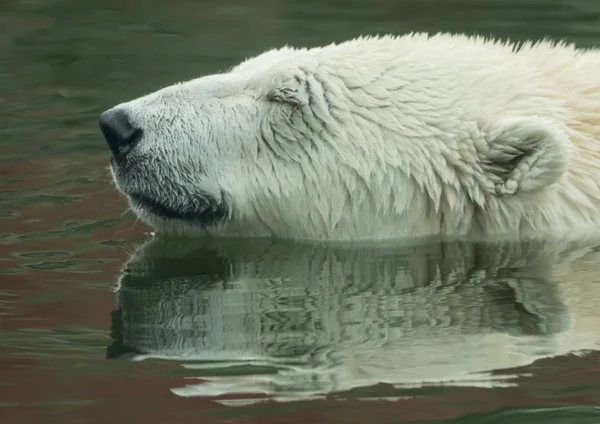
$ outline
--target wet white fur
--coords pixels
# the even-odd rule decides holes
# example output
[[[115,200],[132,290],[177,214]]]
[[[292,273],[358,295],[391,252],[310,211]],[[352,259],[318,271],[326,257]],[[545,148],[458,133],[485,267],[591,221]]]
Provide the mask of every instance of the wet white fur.
[[[140,165],[131,172],[115,171],[118,186],[124,193],[141,192],[176,208],[193,206],[204,192],[229,203],[231,213],[222,225],[205,228],[214,235],[254,236],[330,240],[383,239],[432,234],[471,235],[559,233],[600,228],[600,53],[549,42],[527,43],[520,46],[465,36],[413,34],[401,37],[370,37],[314,49],[281,48],[250,59],[227,72],[178,84],[124,104],[134,125],[144,129],[144,137],[129,157]],[[135,213],[159,231],[191,234],[205,229],[186,222],[163,220],[138,207]]]

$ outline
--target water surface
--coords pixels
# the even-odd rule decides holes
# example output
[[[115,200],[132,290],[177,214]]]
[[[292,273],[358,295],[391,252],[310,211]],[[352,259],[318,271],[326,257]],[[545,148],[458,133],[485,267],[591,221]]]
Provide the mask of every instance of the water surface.
[[[151,238],[147,228],[133,218],[111,184],[107,170],[109,155],[97,128],[98,114],[112,105],[172,83],[225,69],[268,48],[287,44],[309,46],[339,41],[361,34],[418,31],[456,31],[522,39],[565,38],[586,47],[600,44],[600,3],[594,0],[370,0],[341,1],[291,0],[226,1],[0,0],[0,221],[0,418],[3,423],[196,423],[335,422],[428,423],[600,423],[599,240],[514,243],[425,242],[392,246],[317,246],[259,241],[229,242]]]

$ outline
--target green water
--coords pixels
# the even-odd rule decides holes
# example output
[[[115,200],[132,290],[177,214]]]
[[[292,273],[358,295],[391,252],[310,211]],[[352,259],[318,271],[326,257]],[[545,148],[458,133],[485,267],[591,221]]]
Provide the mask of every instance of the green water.
[[[153,238],[126,210],[125,203],[112,187],[107,169],[109,154],[96,125],[99,114],[112,105],[178,81],[221,70],[268,48],[289,44],[308,46],[338,41],[360,34],[417,31],[457,31],[515,38],[567,38],[584,46],[600,45],[600,2],[593,0],[397,0],[286,0],[228,1],[0,0],[0,297],[0,423],[345,423],[600,423],[600,241],[485,244],[426,242],[411,245],[367,247],[327,247],[269,242],[215,242]]]

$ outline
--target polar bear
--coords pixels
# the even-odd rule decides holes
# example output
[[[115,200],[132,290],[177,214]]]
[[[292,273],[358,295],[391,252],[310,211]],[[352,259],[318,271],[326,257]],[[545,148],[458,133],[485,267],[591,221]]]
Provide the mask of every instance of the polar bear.
[[[462,35],[440,34],[411,34],[403,36],[363,37],[319,48],[279,48],[247,60],[227,72],[177,84],[112,108],[101,115],[100,126],[113,154],[111,169],[117,188],[127,196],[134,213],[159,232],[322,240],[378,240],[433,235],[468,236],[561,234],[600,229],[600,52],[548,41],[518,44]]]

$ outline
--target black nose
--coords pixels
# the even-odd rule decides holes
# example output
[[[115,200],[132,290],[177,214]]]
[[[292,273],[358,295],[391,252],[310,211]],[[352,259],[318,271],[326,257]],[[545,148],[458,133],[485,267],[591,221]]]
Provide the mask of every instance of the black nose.
[[[101,114],[99,122],[100,128],[115,158],[122,158],[131,150],[140,139],[142,135],[142,130],[134,128],[131,124],[127,115],[123,109],[116,108],[108,110]]]

